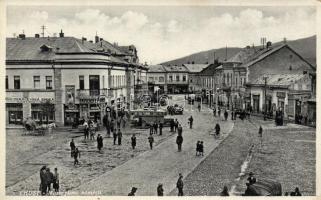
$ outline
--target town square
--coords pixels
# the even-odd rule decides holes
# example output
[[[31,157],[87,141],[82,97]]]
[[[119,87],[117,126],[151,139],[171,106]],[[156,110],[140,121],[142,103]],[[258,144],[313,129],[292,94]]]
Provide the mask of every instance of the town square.
[[[67,6],[62,9],[58,6],[8,6],[5,66],[5,132],[6,136],[5,193],[9,196],[316,196],[316,144],[317,108],[316,37],[315,24],[316,7],[312,6],[295,7],[279,6],[276,10],[272,7],[232,6],[218,7],[172,6],[123,6]]]

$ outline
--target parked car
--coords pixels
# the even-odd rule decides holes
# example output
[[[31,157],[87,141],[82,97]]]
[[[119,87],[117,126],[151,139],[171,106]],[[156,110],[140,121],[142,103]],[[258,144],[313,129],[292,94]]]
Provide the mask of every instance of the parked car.
[[[248,186],[243,196],[282,196],[282,188],[280,183],[274,180],[262,179],[253,184]]]

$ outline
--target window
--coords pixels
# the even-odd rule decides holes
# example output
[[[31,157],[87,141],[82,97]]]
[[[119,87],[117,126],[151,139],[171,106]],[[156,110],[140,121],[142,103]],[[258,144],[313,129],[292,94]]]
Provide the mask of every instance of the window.
[[[169,78],[169,82],[172,82],[173,80],[173,76],[170,75]]]
[[[186,82],[186,76],[184,74],[183,78],[183,82]]]
[[[20,76],[14,76],[14,89],[20,89]]]
[[[52,89],[52,76],[46,76],[46,89]]]
[[[84,76],[79,76],[79,88],[80,90],[84,90]]]
[[[34,88],[36,89],[40,89],[40,76],[34,76]]]
[[[164,82],[164,77],[159,77],[159,82]]]
[[[7,90],[9,87],[9,85],[8,76],[6,76],[6,80],[5,85]]]
[[[154,77],[149,77],[149,80],[147,81],[152,82],[154,81]]]
[[[179,75],[176,75],[176,81],[179,82],[180,80],[180,79]]]

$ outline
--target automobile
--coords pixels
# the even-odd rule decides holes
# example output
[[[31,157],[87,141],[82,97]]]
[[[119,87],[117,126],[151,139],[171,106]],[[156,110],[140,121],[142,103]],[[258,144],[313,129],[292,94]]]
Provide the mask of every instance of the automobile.
[[[243,196],[282,196],[282,188],[280,183],[274,180],[266,179],[260,179],[255,183],[251,185],[248,185],[248,186]]]
[[[173,114],[177,114],[175,115],[180,114],[182,115],[184,110],[183,106],[176,104],[173,106]]]

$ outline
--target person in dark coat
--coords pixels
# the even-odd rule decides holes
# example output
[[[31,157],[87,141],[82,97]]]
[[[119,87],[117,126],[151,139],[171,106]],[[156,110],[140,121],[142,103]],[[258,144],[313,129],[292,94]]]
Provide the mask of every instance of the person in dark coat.
[[[254,176],[253,172],[251,172],[250,171],[249,176],[247,179],[248,183],[251,185],[255,183],[256,183],[256,178]]]
[[[301,192],[300,192],[298,187],[296,187],[294,192],[292,192],[291,191],[290,196],[302,196]]]
[[[122,133],[119,128],[118,131],[117,135],[118,141],[118,145],[121,145],[122,141]]]
[[[220,125],[218,124],[216,124],[215,129],[216,133],[215,131],[216,136],[219,136],[220,134]]]
[[[203,141],[200,141],[199,148],[199,152],[201,156],[204,156],[204,146]]]
[[[216,116],[216,108],[213,108],[213,114],[215,118]]]
[[[228,114],[227,110],[225,110],[224,114],[225,122],[228,118]]]
[[[196,146],[196,156],[199,156],[200,154],[200,141],[197,141]]]
[[[84,124],[84,138],[87,139],[89,138],[89,125],[86,121]]]
[[[182,149],[183,138],[182,135],[178,135],[176,139],[176,142],[178,146],[178,151],[180,152]]]
[[[108,116],[106,115],[104,115],[103,120],[103,124],[106,128],[106,133],[107,137],[110,137],[110,125],[108,124],[110,124],[108,120]]]
[[[156,121],[155,121],[153,126],[154,130],[154,133],[157,134],[158,130],[158,125]]]
[[[76,146],[75,148],[75,144],[73,138],[70,143],[71,153],[71,157],[73,157],[73,153],[74,153]]]
[[[193,117],[191,115],[189,119],[188,118],[189,121],[190,129],[192,129],[193,123]]]
[[[181,125],[182,124],[178,124],[178,128],[177,129],[178,135],[182,135],[183,129]]]
[[[162,135],[163,123],[161,121],[159,124],[159,135]]]
[[[222,109],[218,108],[218,115],[220,118],[221,114],[221,110]]]
[[[157,196],[163,196],[164,189],[163,188],[163,184],[160,183],[157,188]]]
[[[53,174],[50,170],[50,168],[46,168],[45,176],[46,178],[45,180],[46,190],[48,194],[51,190],[51,183],[53,183],[53,179],[54,175]]]
[[[54,169],[53,180],[53,187],[55,191],[55,192],[59,192],[59,176],[58,169],[56,168]]]
[[[170,122],[170,132],[173,132],[174,130],[175,122],[173,118]]]
[[[183,190],[184,184],[182,178],[183,180],[183,177],[181,173],[180,172],[179,176],[176,186],[178,190],[178,196],[183,196],[184,194],[183,195]]]
[[[178,127],[179,122],[177,121],[179,120],[175,119],[174,126],[174,132],[176,132]]]
[[[152,135],[151,134],[148,138],[148,139],[150,146],[151,151],[153,148],[154,139]]]
[[[154,127],[153,124],[150,124],[150,135],[153,135],[154,131]]]
[[[228,188],[229,187],[225,186],[224,185],[223,190],[220,195],[221,196],[229,196]]]
[[[99,134],[98,133],[97,140],[97,147],[99,151],[100,152],[103,146],[103,137]]]
[[[116,142],[118,135],[115,129],[113,132],[113,144],[116,145]]]
[[[131,143],[132,149],[135,149],[136,143],[136,137],[134,133],[131,138]]]
[[[135,194],[137,190],[137,188],[136,187],[132,187],[131,192],[127,195],[130,196],[135,196]]]
[[[43,166],[40,170],[40,182],[41,180],[40,187],[41,195],[46,195],[47,193],[46,178],[46,166]]]
[[[78,157],[80,158],[80,152],[77,147],[76,149],[75,147],[74,158],[74,166],[77,164],[79,164]]]

